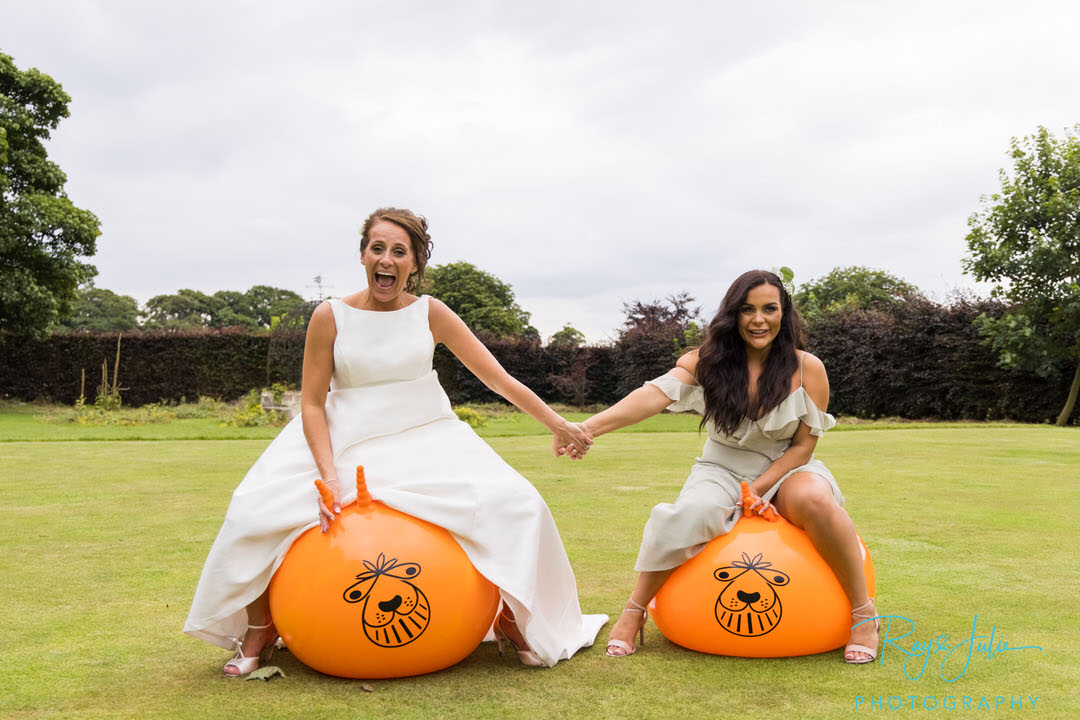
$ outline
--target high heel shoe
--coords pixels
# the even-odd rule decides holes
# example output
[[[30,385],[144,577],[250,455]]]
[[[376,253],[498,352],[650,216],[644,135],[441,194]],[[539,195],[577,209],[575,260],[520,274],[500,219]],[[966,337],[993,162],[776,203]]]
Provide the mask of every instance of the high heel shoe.
[[[256,655],[248,657],[243,654],[243,637],[233,639],[237,646],[237,655],[225,664],[223,670],[233,667],[240,671],[235,674],[224,672],[227,677],[244,677],[259,668],[262,654],[269,648],[266,660],[269,661],[280,637],[276,634]],[[247,629],[264,629],[272,626],[273,622],[260,626],[248,625]]]
[[[498,651],[499,655],[503,656],[503,641],[509,643],[517,653],[520,661],[524,665],[531,667],[546,667],[540,658],[530,649],[519,649],[517,643],[508,636],[502,627],[502,622],[505,621],[510,623],[516,627],[516,621],[506,616],[500,612],[497,621],[492,628],[497,641]]]
[[[623,657],[634,654],[637,648],[624,641],[608,638],[606,654],[612,657]],[[638,646],[644,647],[644,630],[648,617],[648,612],[645,606],[639,604],[631,597],[628,603],[634,607],[625,608],[622,613],[642,612],[642,617],[641,622],[636,632],[639,636]],[[624,653],[611,653],[611,647],[622,649]]]
[[[877,651],[877,642],[873,648],[867,646],[851,643],[846,646],[844,651],[845,661],[849,664],[864,664],[872,662],[876,659]],[[853,621],[853,627],[862,621],[877,617],[877,610],[873,606],[873,597],[864,604],[856,608],[852,609],[851,613]],[[848,658],[847,655],[852,652],[862,652],[870,657],[865,658]],[[879,633],[880,629],[880,621],[874,618],[875,628],[875,633]],[[868,608],[874,608],[868,613],[862,612]]]

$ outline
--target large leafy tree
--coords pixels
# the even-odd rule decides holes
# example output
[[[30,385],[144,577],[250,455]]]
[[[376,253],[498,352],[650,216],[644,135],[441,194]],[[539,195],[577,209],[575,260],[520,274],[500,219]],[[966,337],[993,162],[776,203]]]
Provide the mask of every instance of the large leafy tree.
[[[176,294],[155,296],[148,301],[144,311],[145,325],[148,329],[188,329],[200,327],[244,327],[250,329],[271,328],[274,317],[280,317],[304,304],[303,297],[287,289],[258,285],[245,292],[222,290],[210,295],[191,289],[181,289]]]
[[[813,323],[824,313],[830,313],[845,309],[866,309],[875,308],[884,309],[908,302],[922,296],[915,286],[883,270],[859,266],[837,267],[824,276],[800,286],[793,296],[794,302],[808,322]]]
[[[254,329],[259,325],[251,313],[250,305],[245,298],[245,294],[237,291],[218,291],[208,298],[206,305],[208,313],[207,324],[214,327],[245,327],[249,329]]]
[[[1033,371],[1045,378],[1059,372],[1063,365],[1074,371],[1072,385],[1056,423],[1064,426],[1073,412],[1080,389],[1080,141],[1078,124],[1059,141],[1043,126],[1034,135],[1011,141],[1012,171],[1001,170],[1001,192],[982,197],[979,209],[969,218],[968,254],[963,267],[978,280],[995,282],[992,294],[1013,304],[1010,310],[998,318],[981,315],[978,326],[988,341],[998,352],[1001,365]]]
[[[70,98],[56,81],[35,69],[20,71],[9,56],[0,53],[0,329],[42,338],[72,309],[78,286],[96,275],[96,269],[79,258],[94,255],[100,223],[92,213],[75,207],[63,190],[67,178],[60,168],[48,159],[44,143],[63,118],[67,117]]]
[[[271,327],[273,317],[280,317],[304,304],[304,300],[299,294],[285,289],[262,285],[252,287],[243,294],[243,299],[245,314],[255,319],[260,327]]]
[[[138,325],[138,304],[134,297],[118,294],[106,289],[89,286],[79,288],[71,314],[62,321],[62,327],[74,330],[86,330],[98,332],[120,332],[135,329]]]
[[[518,305],[510,285],[467,262],[458,262],[428,267],[425,272],[425,292],[445,303],[475,332],[488,334],[498,337],[517,337],[535,340],[539,335],[535,328],[529,325],[530,315]]]
[[[177,293],[169,295],[165,294],[152,297],[147,301],[143,314],[146,329],[191,329],[210,326],[215,310],[220,308],[221,302],[206,294],[192,289],[181,289]]]

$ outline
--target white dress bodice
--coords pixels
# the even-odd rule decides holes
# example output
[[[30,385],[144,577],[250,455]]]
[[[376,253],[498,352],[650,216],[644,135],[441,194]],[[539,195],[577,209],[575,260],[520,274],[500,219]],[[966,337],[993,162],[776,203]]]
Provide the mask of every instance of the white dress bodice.
[[[338,299],[329,300],[334,316],[337,334],[333,348],[334,368],[331,380],[331,390],[342,390],[386,383],[415,380],[432,372],[432,360],[435,344],[430,330],[428,316],[429,296],[422,296],[410,305],[395,311],[369,311],[355,308]]]

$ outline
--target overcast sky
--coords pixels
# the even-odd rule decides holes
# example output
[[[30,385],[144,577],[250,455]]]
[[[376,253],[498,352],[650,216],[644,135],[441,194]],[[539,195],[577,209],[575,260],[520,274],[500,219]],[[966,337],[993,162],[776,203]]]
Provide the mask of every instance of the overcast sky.
[[[365,287],[356,232],[367,213],[381,205],[405,206],[427,216],[435,244],[433,264],[466,260],[510,283],[545,338],[569,321],[594,341],[611,337],[622,322],[622,302],[688,290],[711,315],[733,277],[752,267],[791,266],[799,283],[848,264],[886,268],[936,297],[976,284],[962,273],[967,219],[983,194],[995,192],[1011,138],[1046,126],[1058,135],[1080,121],[1079,2],[1054,2],[613,2],[293,1],[0,0],[0,51],[55,78],[71,96],[70,115],[53,135],[48,152],[68,174],[67,194],[101,219],[96,285],[140,299],[189,287],[208,292],[270,283],[314,298],[313,277],[321,273],[330,295],[343,295]]]

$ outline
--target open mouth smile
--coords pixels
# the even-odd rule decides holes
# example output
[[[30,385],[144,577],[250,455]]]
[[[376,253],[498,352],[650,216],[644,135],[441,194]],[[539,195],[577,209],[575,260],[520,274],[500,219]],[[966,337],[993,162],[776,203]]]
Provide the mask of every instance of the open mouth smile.
[[[376,271],[374,275],[376,285],[381,289],[387,290],[392,288],[396,281],[396,276],[392,274]]]

